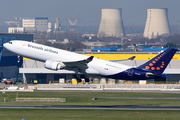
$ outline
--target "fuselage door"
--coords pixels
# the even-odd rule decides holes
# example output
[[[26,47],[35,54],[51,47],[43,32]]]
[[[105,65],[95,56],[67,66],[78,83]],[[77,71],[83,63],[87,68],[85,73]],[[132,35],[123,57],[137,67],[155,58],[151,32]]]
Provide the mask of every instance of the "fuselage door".
[[[128,72],[128,76],[132,76],[134,71],[133,69],[129,69]]]

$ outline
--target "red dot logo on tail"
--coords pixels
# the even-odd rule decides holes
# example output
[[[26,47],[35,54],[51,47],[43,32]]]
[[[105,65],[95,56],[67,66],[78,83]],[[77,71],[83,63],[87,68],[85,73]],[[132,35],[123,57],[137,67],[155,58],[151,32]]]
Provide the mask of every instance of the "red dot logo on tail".
[[[148,66],[145,67],[146,69],[150,69],[150,67]]]
[[[156,67],[157,70],[160,70],[160,67]]]
[[[151,67],[151,70],[155,70],[155,67]]]
[[[153,64],[151,63],[148,65],[153,66]]]

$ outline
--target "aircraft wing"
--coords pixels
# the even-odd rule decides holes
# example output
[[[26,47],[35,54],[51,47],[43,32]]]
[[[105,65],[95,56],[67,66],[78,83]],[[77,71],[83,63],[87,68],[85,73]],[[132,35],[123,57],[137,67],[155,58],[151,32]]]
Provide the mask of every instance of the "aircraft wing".
[[[111,62],[115,62],[122,63],[134,60],[134,58],[137,56],[133,56],[127,59],[121,60],[110,60]]]
[[[94,56],[90,56],[90,57],[84,60],[77,61],[73,61],[65,62],[62,61],[64,65],[66,65],[68,67],[76,67],[82,69],[87,69],[87,67],[88,69],[87,64],[93,60]]]

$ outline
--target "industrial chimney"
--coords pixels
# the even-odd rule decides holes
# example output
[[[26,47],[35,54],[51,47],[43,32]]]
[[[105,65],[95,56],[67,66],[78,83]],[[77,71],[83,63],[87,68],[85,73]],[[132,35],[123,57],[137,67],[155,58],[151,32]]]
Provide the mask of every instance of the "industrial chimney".
[[[100,25],[99,30],[97,36],[98,37],[111,37],[109,36],[116,37],[125,37],[125,33],[122,17],[122,9],[102,9],[102,13]]]
[[[161,9],[157,9],[153,8],[155,9],[147,9],[147,17],[144,33],[144,37],[146,37],[150,39],[152,38],[156,38],[158,36],[164,34],[168,34],[168,35],[172,34],[170,32],[170,28],[168,18],[168,9],[166,8]]]

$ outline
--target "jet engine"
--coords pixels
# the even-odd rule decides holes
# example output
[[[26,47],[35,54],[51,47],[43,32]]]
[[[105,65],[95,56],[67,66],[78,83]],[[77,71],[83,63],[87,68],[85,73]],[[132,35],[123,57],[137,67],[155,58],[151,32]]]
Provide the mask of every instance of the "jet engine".
[[[64,68],[65,66],[62,62],[51,60],[46,60],[45,64],[45,68],[53,70],[59,70]]]

